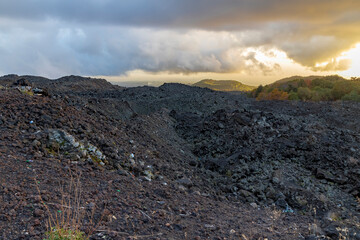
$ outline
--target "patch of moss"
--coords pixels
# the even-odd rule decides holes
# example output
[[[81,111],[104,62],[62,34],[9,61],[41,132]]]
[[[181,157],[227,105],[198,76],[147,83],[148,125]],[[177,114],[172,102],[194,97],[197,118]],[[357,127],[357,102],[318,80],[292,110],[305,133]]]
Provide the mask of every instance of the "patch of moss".
[[[335,216],[331,218],[332,221],[336,221],[337,222],[342,221],[342,218],[338,216]]]
[[[30,90],[20,90],[21,93],[31,96],[34,96],[34,93]]]
[[[63,141],[59,142],[59,146],[62,147],[65,145],[66,141],[65,140],[61,140]]]
[[[95,164],[96,162],[99,166],[102,161],[100,160],[102,159],[100,159],[97,157],[93,155],[90,155],[90,157]]]
[[[45,148],[46,151],[50,154],[54,156],[58,155],[58,154],[55,150],[50,147],[51,148]]]

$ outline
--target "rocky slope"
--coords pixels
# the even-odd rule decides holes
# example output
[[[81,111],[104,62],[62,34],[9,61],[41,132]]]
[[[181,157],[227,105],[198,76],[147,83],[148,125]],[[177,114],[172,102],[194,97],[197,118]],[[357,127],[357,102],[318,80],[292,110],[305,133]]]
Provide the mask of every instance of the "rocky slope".
[[[101,80],[74,77],[52,80],[37,77],[12,75],[0,78],[0,92],[0,233],[1,239],[43,239],[49,218],[64,206],[63,197],[74,195],[69,188],[71,176],[81,182],[80,206],[84,213],[80,228],[94,239],[328,239],[359,239],[360,139],[360,103],[346,103],[256,102],[240,94],[231,94],[177,84],[166,84],[158,88],[144,87],[123,89]],[[47,94],[39,95],[21,91],[19,84],[31,85],[32,89],[47,89]]]
[[[35,76],[20,76],[13,74],[0,77],[0,84],[7,87],[16,86],[21,82],[25,85],[27,85],[39,88],[45,89],[52,94],[80,93],[88,91],[103,91],[120,90],[124,88],[112,84],[103,79],[98,79],[85,77],[75,76],[67,76],[52,80],[43,77]]]

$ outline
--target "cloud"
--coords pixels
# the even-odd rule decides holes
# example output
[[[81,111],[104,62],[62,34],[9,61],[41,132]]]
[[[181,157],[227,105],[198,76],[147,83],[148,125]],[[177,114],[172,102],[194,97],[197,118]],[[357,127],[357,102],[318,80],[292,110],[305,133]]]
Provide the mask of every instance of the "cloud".
[[[314,66],[318,62],[323,62],[328,60],[332,56],[336,56],[340,54],[345,49],[349,46],[349,41],[339,39],[333,36],[322,36],[314,35],[307,39],[305,39],[280,43],[281,49],[287,53],[289,57],[298,62],[306,66]]]
[[[265,53],[269,53],[268,49],[278,49],[285,52],[289,58],[302,65],[317,71],[341,70],[349,67],[349,61],[337,61],[333,60],[344,51],[349,49],[360,40],[360,1],[346,0],[341,1],[329,0],[290,0],[286,1],[274,0],[246,0],[238,1],[228,0],[218,1],[212,0],[184,1],[170,0],[134,0],[130,1],[100,0],[47,1],[43,0],[14,0],[0,2],[0,72],[28,73],[55,76],[66,74],[99,75],[114,75],[137,69],[153,72],[188,73],[205,72],[243,72],[247,74],[255,74],[270,75],[281,70],[281,63],[276,62],[276,57],[271,61],[264,61],[258,57],[259,51],[250,52],[249,49],[258,49]],[[328,66],[317,66],[322,62],[328,62]]]
[[[182,31],[145,29],[122,27],[80,26],[65,27],[62,23],[54,22],[43,29],[14,29],[8,32],[0,30],[0,38],[3,42],[0,48],[0,60],[1,64],[0,70],[25,74],[29,73],[56,77],[66,74],[97,75],[117,75],[138,69],[150,72],[163,72],[188,74],[199,72],[243,72],[249,74],[262,74],[267,75],[279,70],[278,65],[258,60],[256,52],[249,52],[241,34],[226,32],[220,32],[197,30]]]
[[[315,71],[343,71],[349,69],[351,65],[351,60],[347,59],[339,59],[341,60],[332,59],[331,61],[324,64],[317,65],[314,67],[312,67],[312,70]]]
[[[360,2],[352,0],[344,0],[340,2],[333,0],[290,0],[286,1],[278,0],[244,0],[240,1],[226,0],[221,1],[215,0],[184,0],[180,1],[176,0],[127,0],[122,1],[112,0],[74,0],[70,1],[52,0],[12,0],[12,1],[0,1],[0,15],[12,18],[34,19],[55,18],[61,20],[91,23],[139,26],[156,27],[160,26],[194,28],[202,28],[231,27],[243,29],[244,24],[263,22],[283,21],[328,22],[340,17],[344,18],[348,13],[352,13],[353,17],[360,8]]]

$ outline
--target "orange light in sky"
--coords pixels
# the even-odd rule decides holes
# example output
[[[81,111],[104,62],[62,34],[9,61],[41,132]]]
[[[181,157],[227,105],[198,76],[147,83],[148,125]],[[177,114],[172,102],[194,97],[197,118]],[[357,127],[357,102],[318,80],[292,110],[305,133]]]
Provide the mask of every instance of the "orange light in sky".
[[[350,59],[352,62],[350,69],[341,72],[340,74],[346,77],[360,77],[360,43],[358,43],[355,47],[348,51],[343,53],[340,59]]]

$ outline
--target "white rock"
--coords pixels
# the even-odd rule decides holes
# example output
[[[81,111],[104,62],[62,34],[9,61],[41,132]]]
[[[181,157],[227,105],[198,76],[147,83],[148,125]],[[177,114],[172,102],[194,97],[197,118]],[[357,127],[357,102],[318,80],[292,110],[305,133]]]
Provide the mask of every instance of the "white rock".
[[[257,207],[258,209],[258,205],[255,203],[250,203],[250,207],[251,206],[256,209]]]

